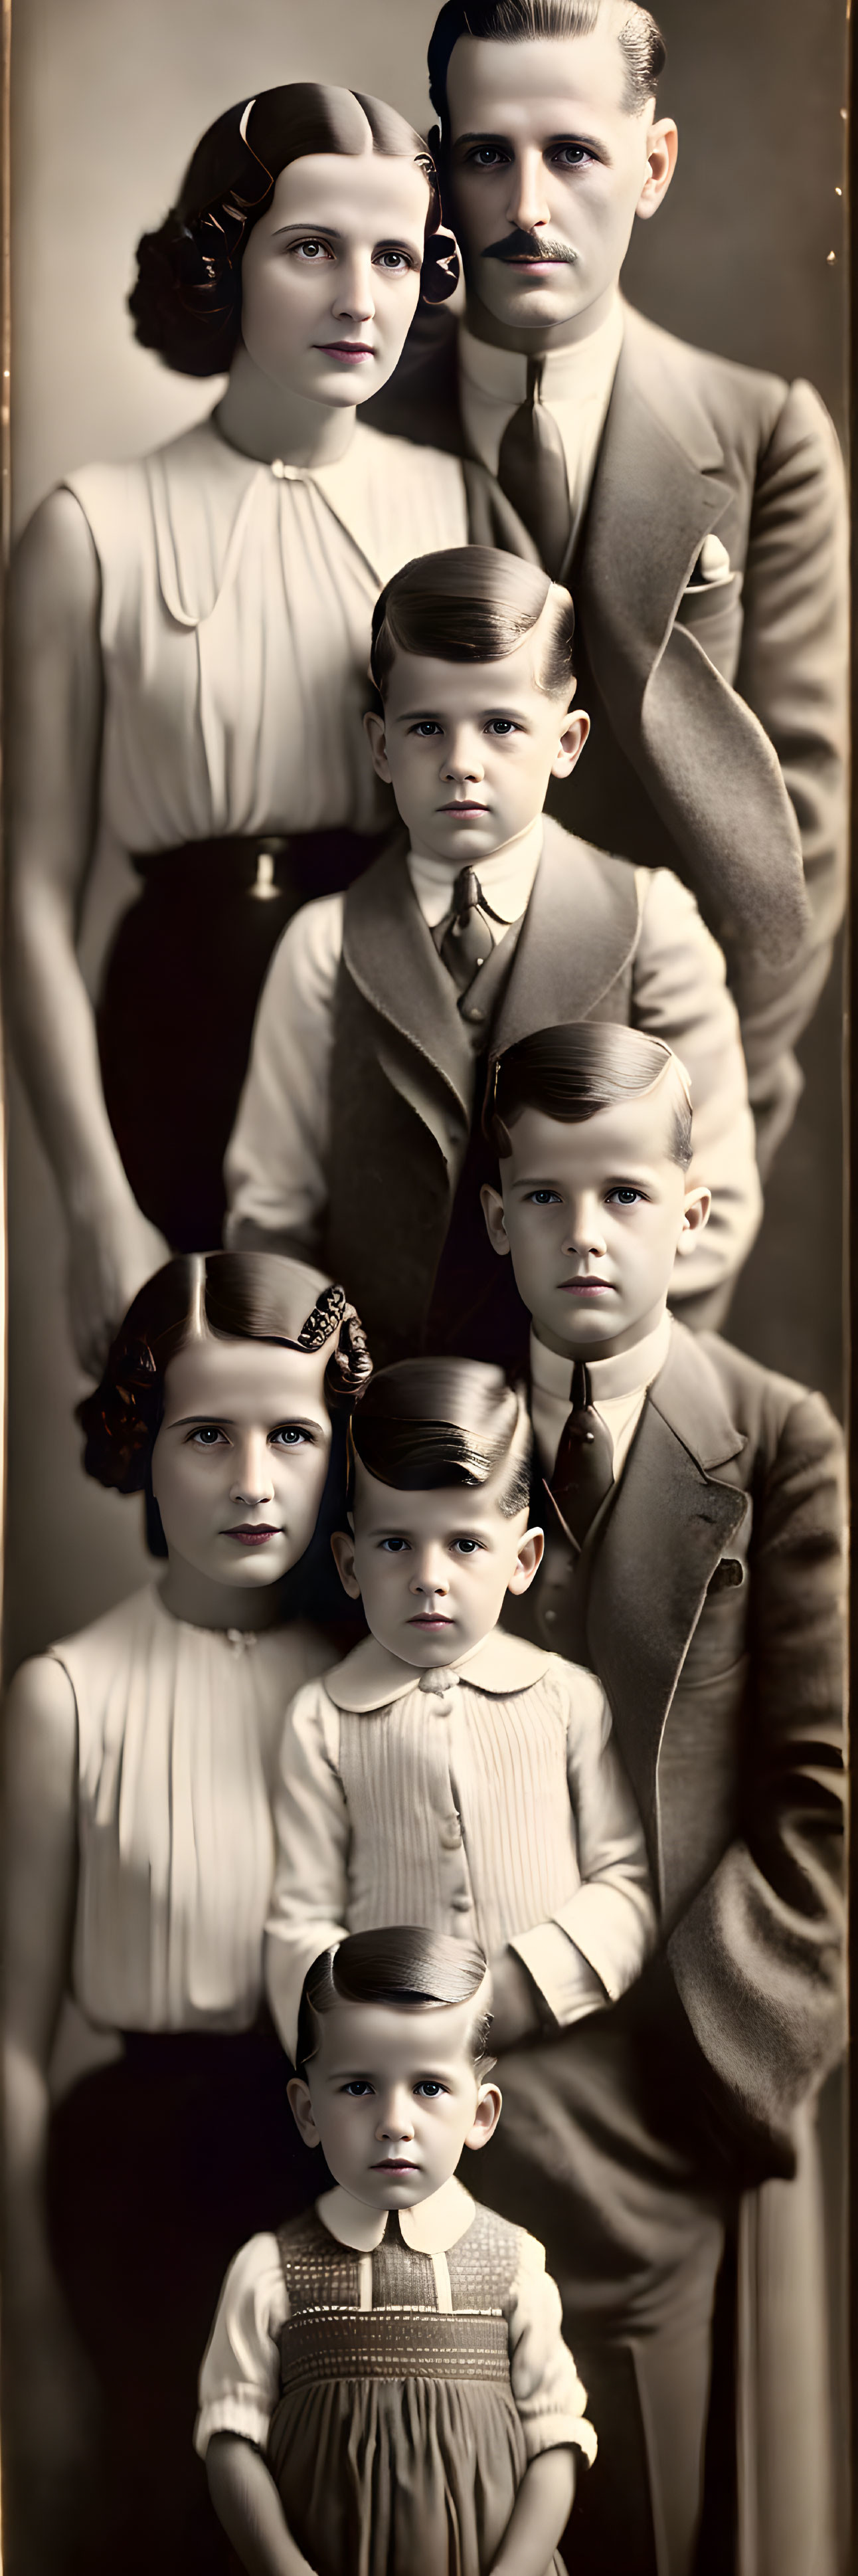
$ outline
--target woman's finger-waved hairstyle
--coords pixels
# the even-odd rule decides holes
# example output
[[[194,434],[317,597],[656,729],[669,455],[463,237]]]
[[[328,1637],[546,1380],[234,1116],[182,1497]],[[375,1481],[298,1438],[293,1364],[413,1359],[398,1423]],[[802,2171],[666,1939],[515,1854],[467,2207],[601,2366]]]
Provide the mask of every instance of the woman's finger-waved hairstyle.
[[[571,697],[574,685],[573,660],[574,610],[570,593],[537,565],[497,548],[474,546],[443,549],[411,560],[389,580],[376,602],[372,624],[371,673],[382,704],[397,650],[453,662],[488,663],[508,656],[540,628],[538,682],[548,695]]]
[[[452,2006],[475,1998],[476,2009],[467,2044],[477,2069],[486,2061],[491,2014],[486,1987],[488,1964],[485,1954],[477,1945],[416,1925],[400,1925],[355,1933],[319,1955],[305,1977],[300,2004],[295,2069],[303,2077],[320,2044],[318,2020],[341,2003],[405,2006]]]
[[[331,1347],[323,1381],[330,1408],[348,1408],[372,1372],[363,1326],[343,1290],[309,1267],[276,1254],[242,1250],[176,1256],[140,1289],[111,1345],[101,1382],[76,1408],[85,1435],[84,1470],[98,1482],[127,1494],[148,1489],[152,1452],[163,1415],[165,1372],[171,1360],[188,1341],[201,1334],[234,1340],[270,1342],[309,1352]]]
[[[425,301],[440,302],[453,293],[459,277],[454,237],[442,229],[439,187],[432,156],[423,140],[398,112],[371,96],[318,82],[289,83],[238,102],[208,127],[192,155],[175,204],[157,229],[142,236],[137,249],[138,275],[128,301],[138,342],[156,351],[171,369],[194,376],[216,375],[228,370],[240,336],[242,259],[252,227],[269,208],[278,175],[295,161],[317,154],[363,155],[369,138],[373,152],[417,165],[427,179],[428,196],[421,289]]]
[[[497,1507],[509,1518],[528,1507],[532,1446],[528,1409],[522,1391],[509,1385],[501,1369],[488,1363],[447,1357],[398,1362],[380,1372],[363,1391],[350,1424],[350,1452],[375,1479],[400,1491],[426,1491],[454,1487],[479,1488],[509,1470]]]

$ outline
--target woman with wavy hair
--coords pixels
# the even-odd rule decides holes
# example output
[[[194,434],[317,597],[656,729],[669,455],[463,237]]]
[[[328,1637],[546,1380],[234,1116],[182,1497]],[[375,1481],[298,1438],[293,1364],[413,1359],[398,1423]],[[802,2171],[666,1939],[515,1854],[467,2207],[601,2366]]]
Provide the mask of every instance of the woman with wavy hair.
[[[362,732],[373,599],[391,572],[421,550],[466,540],[464,469],[454,457],[385,437],[360,423],[357,410],[393,373],[420,296],[435,303],[452,293],[458,269],[428,148],[399,114],[376,99],[322,84],[297,82],[237,102],[201,138],[167,220],[141,240],[130,306],[137,338],[182,374],[228,378],[211,416],[141,460],[75,469],[38,508],[20,543],[14,588],[15,690],[10,858],[10,977],[22,1065],[69,1223],[71,1323],[79,1358],[95,1374],[128,1300],[165,1254],[218,1242],[223,1208],[221,1165],[244,1073],[255,1004],[268,959],[287,917],[303,899],[344,887],[374,852],[395,811],[373,775]],[[96,848],[130,856],[142,887],[120,925],[94,1014],[75,953],[77,924]]]
[[[236,2229],[277,2223],[285,2179],[298,2208],[306,2185],[285,2095],[288,2067],[263,2013],[262,1943],[275,1863],[269,1795],[286,1706],[295,1688],[329,1661],[330,1643],[300,1613],[312,1590],[312,1541],[343,1515],[346,1417],[371,1367],[360,1325],[342,1290],[288,1259],[250,1252],[176,1257],[139,1292],[114,1343],[100,1385],[80,1406],[87,1472],[123,1493],[144,1492],[151,1548],[166,1561],[162,1578],[19,1670],[6,1710],[6,2144],[4,2339],[8,2400],[4,2466],[12,2569],[191,2575],[226,2563],[191,2448],[197,2363]],[[51,2113],[50,2072],[65,1997],[74,2005],[81,2074]],[[81,2536],[77,2510],[83,2485],[99,2500],[98,2527]],[[94,2379],[110,2480],[96,2469]]]

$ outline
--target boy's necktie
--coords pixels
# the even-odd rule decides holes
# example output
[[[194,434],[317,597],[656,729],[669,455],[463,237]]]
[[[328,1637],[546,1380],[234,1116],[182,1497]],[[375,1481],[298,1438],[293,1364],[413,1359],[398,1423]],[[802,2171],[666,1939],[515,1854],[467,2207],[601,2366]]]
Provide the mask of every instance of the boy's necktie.
[[[475,871],[469,866],[463,866],[457,875],[453,890],[451,911],[433,933],[441,959],[461,994],[467,990],[474,976],[490,954],[495,943],[490,923],[497,918],[487,903]]]
[[[525,401],[515,410],[502,435],[498,463],[498,482],[537,545],[543,565],[553,578],[558,580],[568,547],[571,529],[571,514],[565,458],[560,432],[552,415],[539,398],[544,359],[535,358],[527,360],[527,388]]]
[[[581,1548],[597,1511],[613,1484],[613,1443],[608,1428],[592,1404],[589,1372],[583,1360],[574,1361],[571,1390],[572,1408],[563,1429],[549,1489],[567,1530]]]

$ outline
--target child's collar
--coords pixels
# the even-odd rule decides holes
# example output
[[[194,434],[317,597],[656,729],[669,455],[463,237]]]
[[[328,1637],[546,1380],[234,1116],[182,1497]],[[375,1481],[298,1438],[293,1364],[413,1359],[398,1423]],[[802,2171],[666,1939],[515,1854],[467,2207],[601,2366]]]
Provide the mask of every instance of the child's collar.
[[[404,1662],[372,1636],[365,1638],[325,1678],[325,1689],[336,1707],[351,1713],[372,1713],[424,1684],[427,1690],[442,1689],[462,1681],[503,1698],[528,1688],[544,1674],[551,1659],[549,1653],[497,1627],[457,1663],[427,1671]]]
[[[587,1362],[594,1404],[635,1394],[651,1385],[665,1363],[670,1345],[672,1319],[667,1311],[656,1327],[629,1350],[608,1358],[588,1357]],[[531,1382],[542,1393],[570,1402],[573,1358],[550,1351],[532,1330],[530,1345]]]
[[[403,2241],[412,2250],[430,2255],[449,2251],[467,2231],[473,2221],[475,2204],[464,2187],[454,2175],[439,2190],[420,2202],[398,2211]],[[336,2241],[351,2250],[367,2254],[377,2249],[384,2240],[389,2213],[364,2203],[340,2186],[335,2186],[316,2203],[317,2214]]]

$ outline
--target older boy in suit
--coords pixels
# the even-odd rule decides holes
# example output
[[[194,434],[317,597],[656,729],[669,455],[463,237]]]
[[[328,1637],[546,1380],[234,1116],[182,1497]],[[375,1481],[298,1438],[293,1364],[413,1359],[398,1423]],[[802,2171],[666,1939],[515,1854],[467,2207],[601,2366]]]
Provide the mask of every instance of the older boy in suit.
[[[492,550],[470,547],[421,558],[393,578],[376,606],[372,652],[379,711],[366,718],[375,763],[392,786],[410,841],[381,855],[348,892],[304,907],[276,950],[259,1008],[248,1075],[226,1164],[231,1241],[322,1252],[359,1302],[377,1363],[427,1348],[514,1363],[520,1355],[523,1314],[513,1286],[492,1261],[479,1211],[478,1188],[494,1169],[472,1108],[482,1100],[488,1046],[508,1044],[551,1016],[629,1018],[680,1046],[693,1072],[715,1212],[712,1225],[676,1278],[677,1295],[695,1308],[731,1282],[755,1232],[760,1206],[744,1065],[722,959],[686,889],[667,870],[636,870],[542,820],[547,779],[572,773],[587,737],[588,716],[571,704],[572,599],[536,566]]]
[[[470,503],[472,536],[533,554],[573,589],[578,611],[577,666],[594,733],[589,761],[551,792],[550,809],[593,842],[649,865],[666,863],[686,881],[725,951],[741,1018],[763,1170],[793,1111],[799,1080],[791,1050],[818,999],[843,898],[847,549],[840,461],[832,427],[815,392],[695,349],[654,326],[619,299],[619,275],[634,222],[655,215],[674,173],[677,127],[655,109],[665,46],[650,11],[622,0],[446,0],[429,43],[429,73],[445,207],[461,245],[468,289],[465,318],[431,317],[413,333],[396,376],[370,412],[378,426],[463,453],[496,478],[493,497],[476,475]]]
[[[826,1404],[708,1334],[692,1336],[666,1312],[673,1267],[706,1221],[708,1192],[692,1175],[687,1076],[669,1051],[638,1030],[593,1023],[545,1029],[506,1051],[493,1067],[488,1115],[501,1184],[482,1191],[487,1227],[532,1316],[531,1402],[548,1536],[545,1565],[515,1624],[598,1673],[641,1810],[661,1915],[663,1954],[622,2005],[581,2032],[541,2041],[503,2064],[504,2124],[484,2186],[505,2210],[536,2206],[564,2297],[567,2325],[605,2432],[602,2469],[583,2498],[573,2564],[614,2576],[689,2571],[699,2515],[716,2272],[742,2193],[795,2172],[802,2114],[841,2044],[843,1927],[839,1879],[842,1825],[841,1441]],[[792,2576],[828,2564],[819,2528],[808,2532],[805,2470],[816,2493],[813,2298],[801,2299],[802,2195],[780,2193],[778,2278],[759,2268],[756,2348],[771,2330],[773,2292],[780,2296],[778,2370],[792,2376],[776,2481],[796,2502],[779,2563]],[[521,1990],[514,2027],[536,2037],[539,2013]],[[778,2395],[770,2376],[758,2424],[778,2421]],[[710,2562],[722,2570],[733,2564],[729,2531]]]

